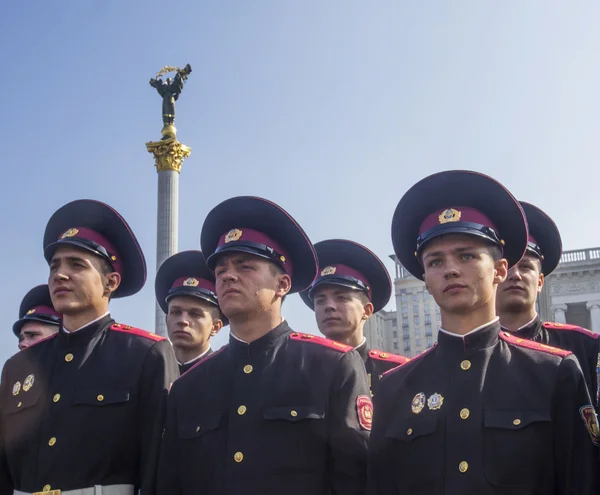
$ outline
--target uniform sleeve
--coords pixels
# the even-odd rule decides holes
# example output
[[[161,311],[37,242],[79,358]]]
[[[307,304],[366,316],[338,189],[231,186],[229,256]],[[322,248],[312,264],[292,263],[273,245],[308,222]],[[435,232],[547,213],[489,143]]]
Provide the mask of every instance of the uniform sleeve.
[[[592,401],[596,408],[596,412],[600,411],[600,367],[600,338],[595,340],[594,352],[592,358],[592,367],[591,371],[592,375],[592,385],[589,391]]]
[[[569,355],[563,361],[560,366],[553,398],[553,424],[556,489],[555,494],[560,495],[567,495],[578,494],[583,495],[599,493],[598,472],[598,450],[593,441],[598,441],[598,423],[596,413],[593,407],[585,381],[577,359],[574,355]]]
[[[8,466],[6,454],[4,434],[4,409],[3,405],[6,401],[8,386],[8,379],[5,364],[5,366],[2,372],[2,378],[0,384],[0,495],[11,495],[13,492],[13,487],[12,478]]]
[[[176,404],[177,382],[172,389],[167,402],[167,415],[166,424],[161,445],[159,458],[157,482],[155,491],[156,495],[178,495],[182,493],[181,487],[179,483],[178,468],[180,464],[178,460],[177,439],[177,421]]]
[[[372,406],[365,368],[362,360],[357,352],[353,350],[344,354],[339,363],[331,390],[328,425],[330,448],[329,447],[332,495],[364,495],[366,483],[367,447],[372,417]]]
[[[167,395],[171,385],[179,375],[178,367],[171,344],[167,339],[154,344],[150,351],[143,368],[139,407],[140,441],[140,472],[139,477],[141,485],[141,495],[153,494],[155,487],[159,451],[164,425]]]

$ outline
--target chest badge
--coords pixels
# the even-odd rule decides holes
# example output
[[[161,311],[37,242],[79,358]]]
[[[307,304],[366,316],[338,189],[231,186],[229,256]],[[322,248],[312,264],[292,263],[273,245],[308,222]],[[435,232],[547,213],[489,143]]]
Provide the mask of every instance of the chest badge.
[[[417,393],[414,397],[411,402],[411,409],[414,414],[419,414],[424,408],[426,400],[426,397],[424,393]]]
[[[14,383],[12,391],[13,396],[15,396],[19,394],[21,390],[21,383],[18,381]]]
[[[438,410],[442,407],[444,400],[443,396],[437,393],[435,393],[429,397],[427,401],[427,404],[430,410]]]
[[[33,374],[31,374],[27,376],[23,384],[23,391],[25,392],[29,391],[32,387],[34,383],[35,378]]]

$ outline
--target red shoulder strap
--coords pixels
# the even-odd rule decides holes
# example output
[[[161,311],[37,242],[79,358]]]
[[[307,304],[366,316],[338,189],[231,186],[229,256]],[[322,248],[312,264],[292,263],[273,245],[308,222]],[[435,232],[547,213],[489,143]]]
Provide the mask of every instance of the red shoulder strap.
[[[111,330],[126,333],[132,334],[147,338],[155,341],[159,341],[166,340],[166,338],[156,334],[137,328],[126,325],[115,323],[110,328]]]
[[[373,349],[369,351],[369,357],[376,360],[396,363],[401,364],[408,362],[411,359],[400,355],[388,353],[384,351]]]
[[[574,325],[551,322],[543,322],[543,326],[548,329],[561,330],[570,331],[574,331],[591,337],[597,340],[600,336],[600,334],[594,332],[588,329]]]
[[[335,349],[341,352],[348,352],[353,349],[351,346],[321,337],[310,334],[295,332],[290,335],[290,339],[298,341],[310,342],[316,344]]]
[[[501,331],[499,335],[501,339],[511,344],[526,348],[540,351],[565,357],[573,353],[572,352],[561,349],[544,344],[516,337],[510,333],[505,331]]]

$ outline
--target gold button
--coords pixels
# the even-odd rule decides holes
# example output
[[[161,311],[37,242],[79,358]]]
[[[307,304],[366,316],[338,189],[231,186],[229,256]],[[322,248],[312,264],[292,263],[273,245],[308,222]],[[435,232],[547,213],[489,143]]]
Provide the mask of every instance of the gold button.
[[[245,365],[243,369],[244,373],[249,374],[253,371],[253,369],[252,365],[248,365],[250,364],[246,365]]]
[[[471,362],[468,360],[463,360],[460,364],[461,369],[464,370],[469,370],[471,367]]]
[[[104,396],[101,394],[100,394],[97,396],[97,400],[100,402],[102,402],[104,400]]]
[[[18,402],[17,407],[18,408],[20,408],[22,406],[22,402]]]
[[[239,406],[237,411],[239,415],[244,415],[246,413],[247,409],[248,408],[244,405],[240,405],[242,406]]]
[[[406,433],[408,433],[406,434],[410,436],[411,434],[412,436],[413,430],[412,428],[409,428]]]
[[[291,412],[290,410],[290,415],[293,417],[297,417],[298,414],[297,411],[293,410]]]
[[[470,411],[466,408],[462,408],[460,412],[460,418],[464,420],[468,418],[470,414]]]
[[[51,437],[48,443],[49,446],[54,446],[56,443],[56,439],[55,437]]]
[[[196,429],[197,434],[201,429],[201,426],[197,426]]]
[[[55,394],[53,397],[53,402],[57,403],[60,399],[60,394]]]
[[[513,425],[517,426],[521,424],[521,420],[517,418],[513,420]]]
[[[45,485],[43,488],[43,492],[49,492],[51,490],[51,486],[49,485]]]
[[[66,362],[70,362],[72,361],[74,356],[73,355],[72,353],[69,353],[65,355],[65,360]]]
[[[465,461],[461,461],[459,465],[459,470],[461,473],[465,473],[468,470],[469,466],[467,462]]]
[[[244,455],[243,457],[243,453],[239,452],[237,452],[234,454],[234,458],[235,462],[239,463],[242,462]]]

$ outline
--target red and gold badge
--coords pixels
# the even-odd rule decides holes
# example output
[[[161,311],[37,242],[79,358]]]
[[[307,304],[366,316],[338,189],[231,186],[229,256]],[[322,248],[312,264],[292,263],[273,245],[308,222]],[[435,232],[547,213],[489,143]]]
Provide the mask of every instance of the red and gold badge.
[[[357,412],[360,426],[367,431],[371,431],[372,424],[373,418],[373,407],[372,403],[371,398],[365,395],[359,395],[357,398]]]
[[[595,445],[600,445],[600,428],[595,410],[590,404],[581,408],[580,409],[580,413],[585,423],[592,440]]]

